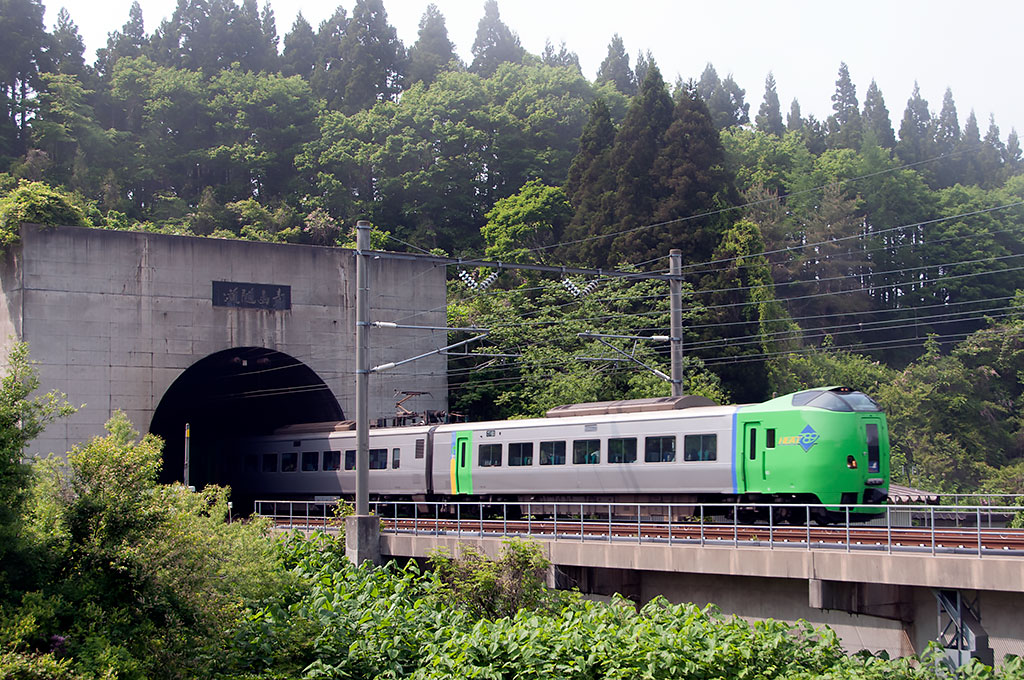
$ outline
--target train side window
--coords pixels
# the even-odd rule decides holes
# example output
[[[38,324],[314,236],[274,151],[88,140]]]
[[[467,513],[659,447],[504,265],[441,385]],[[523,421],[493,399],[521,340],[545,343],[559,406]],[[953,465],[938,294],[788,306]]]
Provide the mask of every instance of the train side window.
[[[302,462],[301,469],[305,472],[314,472],[318,470],[318,462],[319,456],[318,452],[302,452]]]
[[[262,473],[272,473],[277,472],[277,453],[265,453],[262,457]]]
[[[675,462],[676,440],[676,436],[666,436],[664,437],[646,437],[645,442],[645,462]]]
[[[608,463],[631,463],[636,462],[637,455],[637,442],[636,438],[610,438],[608,441]]]
[[[415,458],[420,459],[424,458],[425,454],[425,439],[417,439],[415,445]]]
[[[290,452],[281,453],[281,472],[293,472],[297,470],[297,460],[298,456],[297,452],[292,451]]]
[[[751,461],[756,459],[757,428],[750,428],[749,447],[749,457]]]
[[[340,461],[341,451],[323,451],[323,464],[322,469],[325,471],[337,471],[340,467]]]
[[[880,459],[879,430],[877,424],[866,424],[866,438],[868,450],[868,473],[876,473],[880,472]]]
[[[256,454],[245,454],[243,460],[243,469],[245,473],[256,473],[259,469],[259,463]]]
[[[685,435],[684,440],[684,461],[712,461],[717,460],[717,434],[702,434],[700,435]]]
[[[775,448],[776,442],[776,430],[773,428],[767,428],[766,431],[766,448]]]
[[[400,448],[392,448],[392,469],[398,469],[400,466]]]
[[[369,469],[373,470],[376,469],[386,469],[387,465],[387,449],[369,449]]]
[[[573,464],[600,464],[600,440],[593,439],[591,440],[575,440],[573,443]]]
[[[540,456],[539,465],[564,465],[566,462],[566,443],[563,441],[541,441],[539,450]]]
[[[356,467],[356,450],[345,450],[345,470],[354,470]]]
[[[508,466],[531,466],[533,461],[533,443],[513,443],[509,445],[509,453]]]
[[[479,463],[480,467],[494,467],[501,466],[502,448],[502,444],[481,444],[478,449],[479,457]]]

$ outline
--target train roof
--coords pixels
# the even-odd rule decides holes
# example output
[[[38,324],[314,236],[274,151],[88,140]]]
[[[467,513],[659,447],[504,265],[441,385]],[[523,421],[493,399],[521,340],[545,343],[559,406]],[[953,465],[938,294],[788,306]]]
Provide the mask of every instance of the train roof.
[[[555,407],[546,412],[545,417],[552,418],[593,415],[604,415],[628,413],[676,410],[698,407],[718,406],[717,402],[699,395],[678,395],[680,396],[660,397],[642,399],[607,401],[574,404]]]

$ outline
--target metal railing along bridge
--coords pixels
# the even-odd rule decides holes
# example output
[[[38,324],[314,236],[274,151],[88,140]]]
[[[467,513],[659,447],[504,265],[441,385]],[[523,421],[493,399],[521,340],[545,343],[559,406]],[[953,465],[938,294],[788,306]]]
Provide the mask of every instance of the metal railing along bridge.
[[[824,505],[771,505],[715,503],[692,505],[634,503],[630,504],[561,503],[399,502],[371,502],[371,513],[381,517],[381,532],[388,533],[467,537],[529,537],[563,541],[599,541],[779,549],[866,551],[944,555],[1024,557],[1024,530],[1007,526],[1024,510],[1021,506],[964,505],[946,506],[828,506],[835,523],[817,527],[814,516]],[[278,528],[332,531],[344,524],[338,501],[304,501],[262,500],[255,503],[256,514],[269,518]],[[868,521],[857,521],[858,511],[868,509],[879,512]]]

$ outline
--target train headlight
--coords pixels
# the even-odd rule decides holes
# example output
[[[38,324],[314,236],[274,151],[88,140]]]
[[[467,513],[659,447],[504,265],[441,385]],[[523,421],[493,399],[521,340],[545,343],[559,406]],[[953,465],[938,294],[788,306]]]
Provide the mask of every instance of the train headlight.
[[[857,469],[857,464],[856,460],[853,455],[848,455],[847,460],[847,467],[850,469]]]

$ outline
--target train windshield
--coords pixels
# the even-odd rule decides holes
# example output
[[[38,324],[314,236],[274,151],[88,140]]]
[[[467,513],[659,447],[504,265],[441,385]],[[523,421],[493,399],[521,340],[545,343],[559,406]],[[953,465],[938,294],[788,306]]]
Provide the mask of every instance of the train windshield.
[[[793,406],[810,406],[832,411],[847,412],[880,412],[881,409],[878,404],[864,393],[843,388],[831,390],[812,390],[795,394],[792,400]]]

